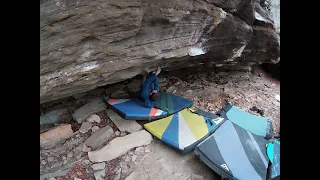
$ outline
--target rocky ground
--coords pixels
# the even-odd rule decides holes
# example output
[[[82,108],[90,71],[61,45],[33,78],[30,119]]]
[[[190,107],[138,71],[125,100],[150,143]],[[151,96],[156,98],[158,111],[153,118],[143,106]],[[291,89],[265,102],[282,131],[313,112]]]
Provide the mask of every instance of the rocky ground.
[[[103,97],[128,97],[127,91],[138,91],[140,81],[136,79],[123,82],[116,85],[100,88],[76,96],[53,102],[42,104],[40,110],[40,179],[54,180],[79,179],[97,180],[101,179],[124,180],[139,179],[143,180],[156,179],[219,179],[220,177],[213,172],[192,154],[182,154],[153,138],[141,126],[144,122],[137,123],[133,121],[128,124],[121,124],[121,118],[111,113],[102,102]],[[261,116],[258,113],[250,110],[254,106],[264,111],[263,115],[273,122],[274,131],[278,134],[280,127],[280,82],[271,78],[259,68],[253,68],[251,72],[205,72],[189,74],[185,72],[174,74],[163,73],[159,79],[162,90],[193,100],[195,107],[215,113],[224,106],[227,99],[231,100],[233,104],[249,112]],[[99,152],[111,150],[108,156],[103,156]]]

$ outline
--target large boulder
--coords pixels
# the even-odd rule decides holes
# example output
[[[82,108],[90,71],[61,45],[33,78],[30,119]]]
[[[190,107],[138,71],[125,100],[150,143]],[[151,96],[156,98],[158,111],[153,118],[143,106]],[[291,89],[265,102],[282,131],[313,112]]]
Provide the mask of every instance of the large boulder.
[[[275,30],[273,26],[265,26],[266,23],[255,23],[259,21],[265,21],[265,12],[255,0],[231,0],[227,2],[220,0],[126,0],[68,1],[40,0],[40,103],[51,101],[91,90],[97,87],[122,81],[152,70],[159,65],[165,70],[213,65],[219,66],[245,64],[255,64],[263,62],[274,62],[278,60],[279,54],[279,43],[274,35]],[[262,60],[260,55],[255,58],[256,53],[264,53]],[[250,58],[242,58],[245,52]],[[272,20],[268,19],[268,24],[273,24]],[[274,56],[268,56],[271,51]],[[260,40],[259,34],[263,35]]]

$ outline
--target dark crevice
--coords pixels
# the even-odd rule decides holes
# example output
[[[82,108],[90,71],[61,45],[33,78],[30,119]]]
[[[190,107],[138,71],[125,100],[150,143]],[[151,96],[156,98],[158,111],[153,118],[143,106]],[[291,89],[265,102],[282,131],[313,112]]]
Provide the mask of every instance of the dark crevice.
[[[266,63],[265,63],[261,65],[263,70],[273,78],[279,80],[280,82],[280,62],[276,64]]]

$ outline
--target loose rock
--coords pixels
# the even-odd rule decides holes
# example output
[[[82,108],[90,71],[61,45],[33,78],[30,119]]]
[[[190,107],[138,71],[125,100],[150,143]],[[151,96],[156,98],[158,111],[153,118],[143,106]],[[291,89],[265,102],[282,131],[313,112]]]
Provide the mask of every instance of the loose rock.
[[[137,147],[135,150],[135,154],[142,154],[144,151],[144,147]]]
[[[132,162],[135,162],[137,158],[137,155],[133,155],[132,158]]]
[[[83,145],[83,150],[82,148],[83,152],[90,152],[91,150],[91,148],[86,146],[87,145]]]
[[[54,110],[49,112],[42,116],[40,116],[40,125],[49,124],[51,124],[59,122],[59,121],[62,116],[66,111],[66,109],[61,109],[59,110]]]
[[[74,180],[82,180],[82,179],[75,177],[74,176]]]
[[[101,149],[97,151],[89,152],[88,153],[89,158],[91,162],[99,162],[108,161],[116,158],[125,153],[131,149],[135,147],[146,145],[150,144],[153,140],[151,135],[146,131],[145,130],[141,130],[141,131],[133,133],[129,135],[122,137],[118,137],[111,141],[111,142]]]
[[[280,95],[276,94],[275,99],[280,102]]]
[[[151,151],[147,148],[145,148],[145,153],[149,153]]]
[[[105,126],[105,127],[99,129],[92,134],[85,142],[85,144],[86,146],[91,148],[91,150],[93,150],[99,147],[105,143],[113,133],[113,129],[109,126]]]
[[[73,156],[73,152],[69,152],[67,155],[68,158],[72,158]]]
[[[94,176],[96,180],[104,180],[105,174],[105,170],[100,170],[102,171],[98,171],[94,173]]]
[[[194,92],[191,90],[187,90],[186,93],[190,95]]]
[[[166,91],[168,93],[172,93],[174,90],[174,86],[170,86]]]
[[[115,133],[116,136],[119,136],[120,134],[119,130],[118,132],[117,130]]]
[[[70,138],[73,134],[70,123],[65,125],[61,125],[55,128],[44,133],[40,134],[40,147],[43,148],[48,149],[53,147],[58,143],[66,139]]]
[[[131,133],[136,132],[142,129],[142,126],[137,123],[136,121],[132,120],[129,121],[125,120],[113,111],[114,110],[109,109],[108,111],[107,109],[107,114],[109,118],[113,121],[121,132],[123,132],[127,131]]]
[[[46,165],[46,161],[44,160],[42,160],[41,163],[42,165]]]
[[[92,126],[93,125],[89,122],[83,122],[79,130],[79,132],[84,133],[88,132],[91,128]]]
[[[90,163],[90,161],[86,159],[87,160],[83,160],[83,162],[85,165],[89,165]]]
[[[92,132],[93,133],[99,129],[99,127],[98,126],[94,126],[91,128]]]
[[[92,167],[92,169],[96,171],[96,170],[100,170],[105,169],[106,165],[104,162],[100,163],[94,164],[90,167]]]
[[[95,113],[97,113],[104,110],[106,107],[105,103],[100,99],[99,99],[92,101],[88,103],[76,110],[75,111],[72,115],[72,116],[79,124],[83,122],[86,118]]]
[[[101,120],[100,116],[99,116],[95,114],[92,115],[87,118],[88,123],[89,122],[94,123],[95,122],[100,123],[101,121]]]

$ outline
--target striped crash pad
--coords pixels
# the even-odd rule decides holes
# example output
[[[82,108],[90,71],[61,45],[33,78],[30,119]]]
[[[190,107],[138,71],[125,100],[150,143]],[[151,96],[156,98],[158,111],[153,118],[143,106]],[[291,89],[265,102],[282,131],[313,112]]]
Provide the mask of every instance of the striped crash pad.
[[[155,107],[164,111],[168,112],[168,116],[169,115],[173,114],[185,108],[190,107],[193,105],[193,101],[183,98],[179,96],[175,96],[175,95],[160,91],[160,95],[157,101],[156,102]]]
[[[188,152],[194,149],[195,146],[204,139],[217,129],[219,125],[223,122],[223,118],[218,117],[215,119],[208,118],[194,113],[188,108],[162,119],[152,122],[145,124],[143,127],[156,137],[165,143],[182,152]]]
[[[266,151],[266,145],[269,141],[261,136],[258,136],[244,129],[228,120],[224,120],[226,121],[211,135],[197,146],[194,151],[197,157],[198,157],[209,167],[218,174],[225,178],[229,179],[250,180],[262,180],[266,179],[267,173],[267,169],[269,160]]]
[[[109,107],[110,107],[118,114],[123,118],[127,120],[153,120],[162,118],[166,117],[183,109],[189,107],[193,106],[193,101],[177,96],[163,92],[161,92],[158,100],[156,103],[154,108],[149,108],[145,106],[144,102],[138,99],[112,99],[106,98],[105,101]]]
[[[271,139],[273,135],[272,122],[266,118],[258,116],[252,114],[242,110],[235,106],[230,105],[232,104],[228,104],[220,110],[217,114],[224,118],[225,119],[229,120],[234,123],[243,128],[259,136],[263,136],[267,139]]]

